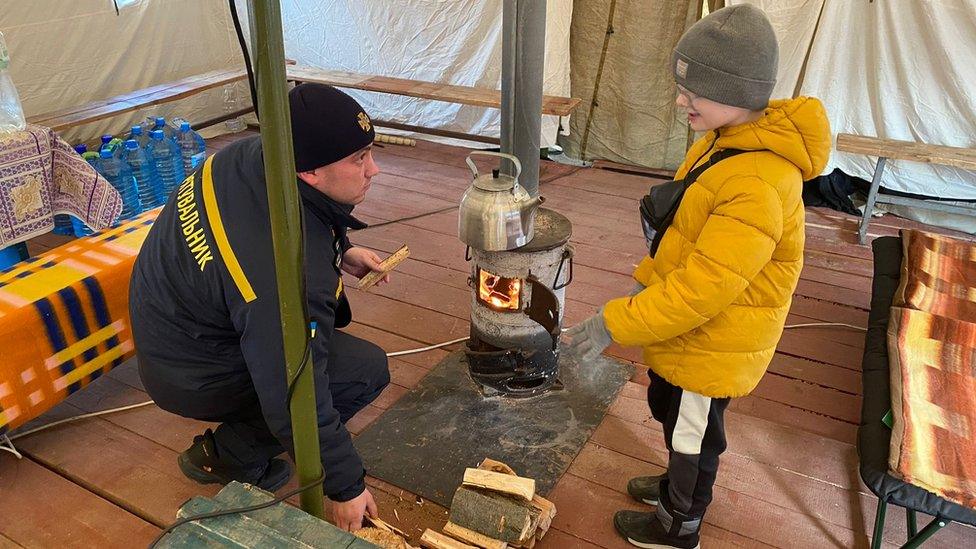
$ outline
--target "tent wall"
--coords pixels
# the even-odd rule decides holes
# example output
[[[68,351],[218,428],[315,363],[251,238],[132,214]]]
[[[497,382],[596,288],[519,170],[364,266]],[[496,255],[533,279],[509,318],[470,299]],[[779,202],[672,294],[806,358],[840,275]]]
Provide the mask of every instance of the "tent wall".
[[[972,93],[976,76],[976,3],[971,0],[891,0],[870,2],[842,0],[747,0],[767,10],[781,40],[780,82],[776,93],[787,95],[791,88],[800,94],[818,97],[825,103],[833,131],[961,147],[976,147],[976,94]],[[976,174],[953,168],[895,160],[886,167],[882,185],[893,189],[939,197],[976,198]],[[869,179],[874,167],[874,158],[834,152],[827,170],[839,167],[847,173]],[[798,37],[805,48],[784,47]],[[804,57],[806,64],[801,75],[800,70]],[[734,5],[746,0],[731,0]]]
[[[678,112],[674,104],[675,90],[669,67],[671,52],[684,30],[698,15],[700,0],[651,0],[644,2],[616,2],[611,24],[613,31],[607,42],[607,50],[601,73],[600,61],[608,28],[610,2],[603,0],[575,0],[573,7],[571,56],[572,66],[572,95],[584,100],[571,122],[570,134],[560,140],[569,156],[588,160],[599,158],[635,165],[675,169],[684,156],[688,135],[684,112]],[[581,149],[588,124],[589,128],[585,151]],[[592,121],[589,121],[590,105],[594,98],[597,104],[592,110]],[[598,82],[598,96],[593,97]]]
[[[286,54],[303,65],[356,72],[497,89],[501,88],[501,62],[502,0],[404,0],[396,2],[385,0],[282,0],[283,22]],[[352,91],[373,117],[407,124],[495,137],[501,132],[499,110],[368,92]],[[553,95],[569,95],[569,34],[572,0],[548,0],[544,92]],[[558,117],[543,116],[542,145],[549,145],[555,141]]]
[[[0,12],[0,31],[4,32],[11,56],[11,72],[27,117],[83,104],[213,70],[243,66],[226,0],[141,0],[118,3],[123,6],[118,16],[112,0],[31,0],[5,2]],[[159,107],[154,111],[161,116],[180,116],[193,122],[221,115],[222,89],[217,89]],[[152,111],[141,111],[67,130],[63,134],[69,141],[87,139],[106,133],[120,133]],[[245,87],[237,85],[239,101],[249,102]]]

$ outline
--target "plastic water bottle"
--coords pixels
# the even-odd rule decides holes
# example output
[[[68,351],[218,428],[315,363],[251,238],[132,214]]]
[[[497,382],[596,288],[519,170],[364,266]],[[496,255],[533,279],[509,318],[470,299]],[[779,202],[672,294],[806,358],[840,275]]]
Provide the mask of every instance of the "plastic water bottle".
[[[27,126],[19,97],[9,72],[9,53],[2,33],[0,33],[0,134],[16,131],[23,131]]]
[[[206,147],[204,139],[195,131],[191,129],[191,125],[187,122],[182,122],[180,128],[177,139],[181,152],[184,169],[185,173],[188,175],[204,161],[206,156]]]
[[[137,192],[142,209],[147,210],[157,207],[160,203],[157,191],[159,186],[158,179],[153,163],[147,155],[145,149],[141,148],[136,140],[126,140],[125,149],[122,155],[122,160],[128,167],[136,182]]]
[[[185,174],[180,149],[174,140],[166,138],[162,130],[154,130],[151,134],[151,139],[147,151],[153,162],[160,183],[159,192],[160,204],[165,203],[171,194],[185,178]]]
[[[149,131],[149,135],[151,136],[153,131],[159,130],[163,132],[165,138],[170,139],[176,139],[176,130],[172,127],[166,123],[165,117],[156,117],[154,120],[154,124]]]
[[[130,133],[125,140],[135,140],[138,144],[138,146],[144,148],[148,143],[149,139],[149,135],[143,131],[143,127],[139,125],[134,125],[136,126],[132,126]]]
[[[119,220],[126,220],[136,216],[143,211],[138,192],[136,181],[127,165],[109,148],[103,148],[101,152],[96,168],[102,175],[121,195],[123,202],[123,206]]]
[[[90,165],[94,166],[95,162],[98,157],[98,153],[91,151],[87,151],[87,145],[82,143],[74,146],[74,150]]]
[[[223,88],[223,106],[224,114],[228,115],[237,111],[240,109],[236,95],[236,91],[232,85],[228,85]],[[225,121],[225,129],[229,132],[239,132],[246,129],[246,124],[240,116],[229,119]]]

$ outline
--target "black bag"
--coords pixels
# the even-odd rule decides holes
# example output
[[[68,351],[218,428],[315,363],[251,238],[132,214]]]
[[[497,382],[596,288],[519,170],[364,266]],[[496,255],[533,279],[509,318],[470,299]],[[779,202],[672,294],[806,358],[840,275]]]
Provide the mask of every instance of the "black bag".
[[[708,161],[687,173],[683,179],[670,181],[666,183],[652,187],[649,193],[641,199],[639,207],[643,228],[649,251],[650,257],[654,256],[666,231],[671,225],[686,190],[709,168],[723,160],[747,152],[756,152],[734,149],[726,149],[714,153]]]

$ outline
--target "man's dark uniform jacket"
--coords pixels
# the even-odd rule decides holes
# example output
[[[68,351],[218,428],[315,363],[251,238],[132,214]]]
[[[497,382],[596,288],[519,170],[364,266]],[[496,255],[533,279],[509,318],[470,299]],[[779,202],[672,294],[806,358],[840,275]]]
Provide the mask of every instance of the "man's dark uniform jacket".
[[[206,413],[193,414],[191,400],[206,410],[210,403],[256,394],[266,425],[285,449],[293,450],[275,271],[260,137],[237,141],[211,157],[173,193],[151,229],[133,269],[130,290],[130,306],[133,331],[147,389],[161,407],[180,414],[205,419]],[[316,335],[311,341],[321,454],[326,474],[324,490],[331,499],[344,502],[364,490],[364,468],[330,395],[329,354],[335,328],[346,326],[351,320],[350,308],[343,290],[340,269],[342,253],[350,246],[345,230],[366,226],[351,216],[352,207],[340,205],[302,181],[297,181],[304,211],[305,271],[309,318],[317,324]]]

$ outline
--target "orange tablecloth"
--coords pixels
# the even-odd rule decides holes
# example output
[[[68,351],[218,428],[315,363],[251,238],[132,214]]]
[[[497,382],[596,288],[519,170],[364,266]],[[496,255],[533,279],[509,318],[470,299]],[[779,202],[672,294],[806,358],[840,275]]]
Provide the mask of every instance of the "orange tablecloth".
[[[128,358],[133,352],[128,310],[128,292],[131,270],[142,243],[159,210],[155,208],[120,226],[69,243],[0,272],[0,435],[43,413],[75,391]]]

